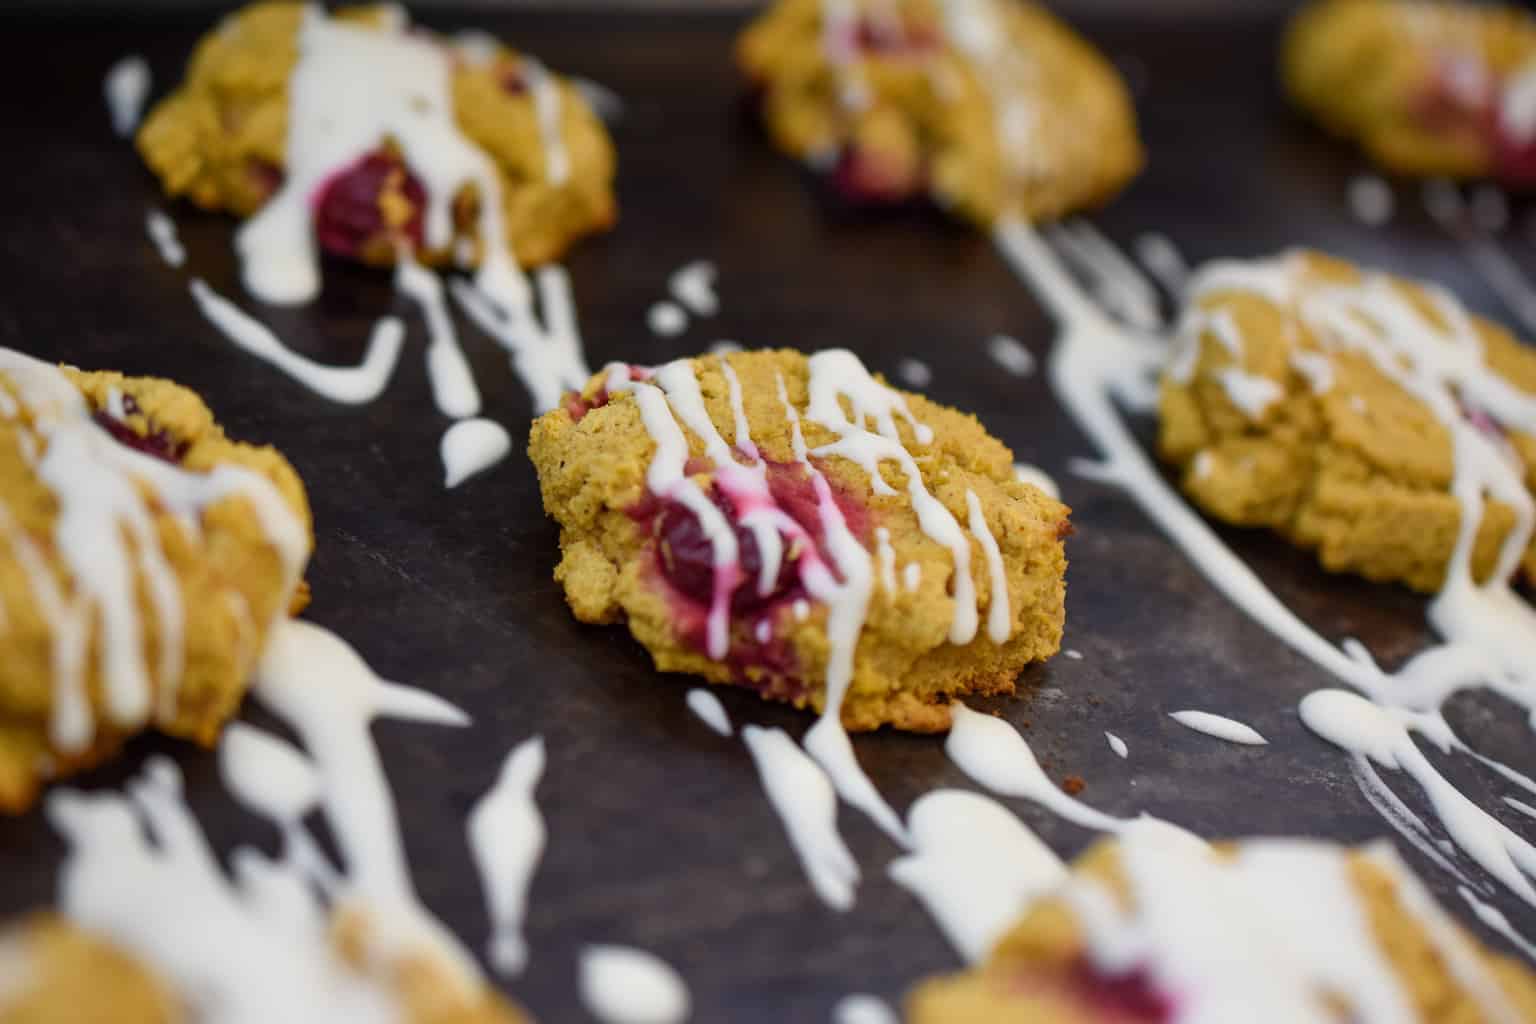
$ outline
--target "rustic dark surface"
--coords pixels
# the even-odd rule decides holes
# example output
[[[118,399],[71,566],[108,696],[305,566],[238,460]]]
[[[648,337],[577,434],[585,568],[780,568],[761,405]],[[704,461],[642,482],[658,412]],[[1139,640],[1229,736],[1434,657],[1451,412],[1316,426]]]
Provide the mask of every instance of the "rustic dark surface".
[[[658,676],[623,630],[575,624],[552,578],[557,532],[542,516],[533,471],[520,454],[453,494],[442,491],[436,444],[446,424],[429,401],[417,322],[382,275],[332,265],[318,304],[268,316],[293,346],[334,363],[359,359],[371,320],[392,307],[412,317],[413,341],[386,396],[364,409],[332,406],[224,343],[193,309],[182,274],[161,264],[141,228],[157,190],[129,147],[111,136],[100,97],[101,73],[124,52],[147,52],[163,92],[206,22],[0,21],[0,95],[6,96],[4,298],[0,303],[0,343],[87,366],[173,376],[203,393],[235,436],[280,444],[308,481],[318,526],[311,617],[348,637],[384,674],[446,695],[476,719],[465,731],[386,723],[377,730],[398,796],[411,859],[426,902],[475,948],[487,927],[463,837],[464,815],[515,741],[542,733],[550,760],[539,794],[551,841],[531,894],[531,969],[508,988],[547,1022],[584,1020],[573,988],[576,951],[588,941],[630,942],[661,954],[688,978],[701,1021],[822,1021],[839,995],[864,989],[895,999],[914,979],[957,962],[918,904],[884,878],[895,848],[855,813],[842,812],[843,828],[866,875],[855,910],[839,916],[818,904],[739,744],[712,735],[683,706],[688,680]],[[844,344],[887,373],[911,355],[934,367],[933,397],[973,411],[1020,454],[1058,476],[1074,509],[1067,644],[1084,654],[1026,672],[1023,697],[997,705],[1022,727],[1054,777],[1083,776],[1085,800],[1111,813],[1152,812],[1208,835],[1311,834],[1353,842],[1389,833],[1349,780],[1346,758],[1306,732],[1293,711],[1301,696],[1329,681],[1216,595],[1122,495],[1067,474],[1068,458],[1091,453],[1039,376],[1021,381],[1000,374],[983,349],[992,332],[1014,333],[1044,358],[1052,327],[982,236],[923,217],[850,222],[828,217],[797,172],[742,122],[728,53],[734,18],[522,15],[490,24],[557,67],[608,83],[628,102],[617,136],[622,223],[569,257],[590,361],[660,362],[724,338],[807,349]],[[1342,195],[1358,161],[1293,118],[1272,88],[1275,23],[1087,23],[1085,28],[1136,81],[1152,161],[1145,177],[1096,221],[1122,243],[1151,228],[1170,234],[1192,258],[1260,254],[1301,242],[1446,282],[1484,311],[1501,312],[1403,187],[1395,226],[1368,230],[1348,218]],[[1423,602],[1404,591],[1328,576],[1270,537],[1229,531],[1231,541],[1292,605],[1330,636],[1357,635],[1390,663],[1424,642]],[[936,786],[964,784],[935,739],[884,733],[857,739],[859,757],[898,810]],[[0,825],[0,912],[48,904],[61,847],[37,813]],[[88,784],[115,784],[151,750],[170,750],[186,769],[189,799],[218,842],[273,840],[222,792],[213,756],[148,740]],[[698,257],[719,262],[724,312],[673,341],[652,339],[643,318],[673,268]],[[1458,700],[1451,714],[1488,754],[1534,770],[1529,733],[1511,708],[1481,698]],[[239,300],[228,220],[176,207],[191,270]],[[465,337],[490,413],[523,435],[530,401],[497,348],[466,326]],[[1270,738],[1267,748],[1234,747],[1177,726],[1165,714],[1186,707],[1233,714]],[[1498,800],[1505,791],[1459,757],[1446,767],[1472,797],[1518,831],[1531,827]],[[1093,836],[1025,803],[1011,805],[1063,855],[1076,854]],[[802,730],[810,718],[727,692],[733,718]],[[1453,911],[1467,917],[1445,878],[1405,851]],[[1536,914],[1504,899],[1515,925],[1536,931]],[[1106,728],[1129,741],[1127,762],[1106,749]]]

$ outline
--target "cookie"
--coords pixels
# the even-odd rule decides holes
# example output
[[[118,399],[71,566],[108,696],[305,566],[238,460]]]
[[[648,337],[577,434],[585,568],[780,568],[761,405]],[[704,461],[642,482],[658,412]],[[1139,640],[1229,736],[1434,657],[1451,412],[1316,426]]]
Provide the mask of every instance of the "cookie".
[[[1536,19],[1517,7],[1413,0],[1316,0],[1298,14],[1287,33],[1282,58],[1284,83],[1295,102],[1334,134],[1356,141],[1376,163],[1398,174],[1497,179],[1514,187],[1536,187]]]
[[[1002,936],[984,963],[964,973],[923,983],[907,999],[910,1024],[1082,1024],[1251,1019],[1254,1007],[1266,1008],[1265,1020],[1415,1020],[1428,1024],[1527,1020],[1536,1015],[1536,979],[1523,965],[1481,947],[1438,908],[1426,890],[1384,843],[1353,850],[1308,840],[1265,839],[1207,847],[1191,837],[1160,835],[1154,829],[1135,825],[1121,840],[1100,842],[1081,857],[1064,886],[1028,909],[1016,926]]]
[[[30,1024],[65,1020],[82,1024],[190,1024],[202,1016],[192,1008],[209,999],[211,992],[179,992],[174,984],[106,940],[55,915],[39,912],[0,933],[0,1024]],[[391,977],[392,992],[386,998],[399,1004],[401,1024],[526,1024],[526,1017],[484,986],[466,994],[429,962],[405,959]],[[338,924],[336,941],[356,984],[368,969],[358,956],[346,954],[348,924]],[[272,977],[269,983],[282,986],[286,979]]]
[[[816,0],[779,0],[744,32],[737,46],[738,62],[754,88],[769,136],[780,149],[826,173],[838,194],[857,204],[892,204],[930,197],[940,206],[984,227],[1008,216],[1044,220],[1107,201],[1139,172],[1143,159],[1128,91],[1112,65],[1088,43],[1038,5],[1007,0],[856,0],[832,5]]]
[[[237,708],[270,626],[295,607],[312,539],[307,499],[298,476],[277,451],[229,441],[197,395],[168,381],[54,367],[8,349],[0,349],[0,631],[6,654],[0,661],[0,812],[26,810],[44,780],[98,763],[133,733],[151,727],[209,746]]]
[[[1212,264],[1194,279],[1160,395],[1159,450],[1176,469],[1185,492],[1211,516],[1235,525],[1270,528],[1317,554],[1325,568],[1432,592],[1442,587],[1462,523],[1461,506],[1453,491],[1457,462],[1452,425],[1471,425],[1480,444],[1511,468],[1512,487],[1530,492],[1536,475],[1536,354],[1494,323],[1472,315],[1441,289],[1371,272],[1316,253],[1291,253],[1265,262]],[[1494,574],[1503,543],[1517,524],[1515,510],[1505,501],[1489,500],[1469,551],[1471,574],[1481,582]],[[1522,553],[1525,573],[1536,571],[1536,549]]]
[[[302,123],[292,109],[295,71],[323,44],[305,33],[313,23],[388,34],[399,43],[401,67],[437,57],[450,78],[446,94],[458,132],[490,163],[486,183],[498,186],[502,232],[520,264],[530,266],[555,260],[578,238],[611,226],[615,219],[613,147],[598,117],[572,83],[480,34],[445,39],[407,26],[398,8],[379,6],[345,9],[329,16],[297,3],[256,3],[228,17],[195,48],[184,83],[153,109],[137,136],[137,147],[169,196],[186,198],[200,207],[251,217],[279,191],[289,171],[290,125]],[[430,196],[430,175],[445,159],[443,146],[421,140],[421,129],[386,123],[318,175],[318,189],[307,197],[319,246],[333,254],[371,264],[393,264],[400,244],[408,242],[423,263],[478,264],[484,226],[478,205],[486,199],[477,186],[449,174],[453,195]],[[451,223],[433,227],[435,197]],[[368,102],[354,99],[349,108],[359,117],[368,116]],[[322,126],[344,139],[357,125]],[[406,151],[406,134],[419,144],[416,152]],[[425,113],[432,99],[417,97]]]
[[[533,425],[529,451],[538,473],[546,512],[560,524],[561,559],[555,573],[578,620],[591,623],[625,623],[661,669],[749,687],[764,697],[823,710],[831,692],[848,729],[945,730],[953,695],[1012,692],[1019,670],[1058,651],[1063,622],[1067,508],[1014,476],[1012,453],[974,418],[883,384],[846,350],[812,354],[775,350],[686,359],[652,369],[614,364]]]

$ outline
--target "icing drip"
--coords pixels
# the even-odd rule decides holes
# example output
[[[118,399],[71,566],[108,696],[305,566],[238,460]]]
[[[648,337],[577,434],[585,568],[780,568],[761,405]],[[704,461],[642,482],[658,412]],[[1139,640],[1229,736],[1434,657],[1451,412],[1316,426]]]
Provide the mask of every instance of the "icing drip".
[[[1105,309],[1124,323],[1139,330],[1154,331],[1164,325],[1156,291],[1123,254],[1087,221],[1054,225],[1049,229],[1051,241],[1085,274],[1093,280],[1095,297]]]
[[[1013,376],[1024,377],[1032,374],[1036,366],[1036,360],[1032,353],[1016,339],[1010,336],[998,334],[988,340],[988,350],[991,357],[1000,367]]]
[[[562,96],[558,82],[539,62],[525,57],[520,67],[524,79],[533,97],[540,129],[541,141],[545,157],[545,176],[552,185],[561,185],[570,178],[570,162],[562,131]]]
[[[522,742],[509,753],[494,786],[471,808],[467,828],[469,843],[484,891],[493,932],[486,955],[496,970],[506,976],[522,972],[528,955],[523,929],[529,885],[545,846],[546,828],[533,793],[545,768],[545,751],[541,737]]]
[[[380,395],[394,372],[403,343],[404,325],[395,317],[383,317],[375,324],[363,362],[354,367],[336,367],[319,364],[287,348],[268,327],[246,314],[200,279],[193,279],[190,285],[191,294],[205,317],[231,341],[246,352],[271,364],[311,390],[332,401],[347,404],[367,404]]]
[[[717,271],[713,263],[701,260],[687,264],[673,273],[668,282],[669,291],[675,300],[694,315],[702,317],[714,316],[719,310],[719,301],[714,289]]]
[[[1356,220],[1370,227],[1382,227],[1390,222],[1394,213],[1395,198],[1390,186],[1378,176],[1366,174],[1351,178],[1347,188],[1347,203]]]
[[[681,335],[688,327],[688,318],[686,312],[678,305],[670,301],[659,301],[651,305],[647,313],[647,324],[652,333],[660,337],[670,338]]]
[[[0,503],[0,525],[27,577],[38,608],[53,632],[50,742],[66,754],[86,749],[97,732],[86,689],[93,623],[99,625],[99,672],[108,722],[127,731],[138,727],[155,715],[164,720],[174,716],[184,654],[184,612],[179,582],[163,551],[145,486],[155,497],[154,506],[171,512],[195,539],[203,510],[228,498],[248,500],[268,541],[280,558],[288,591],[297,585],[308,549],[303,527],[272,484],[252,471],[228,465],[197,474],[119,443],[96,422],[84,398],[61,370],[15,351],[0,348],[0,377],[10,384],[10,401],[30,415],[29,436],[36,475],[53,493],[60,507],[51,542],[73,580],[74,594],[65,591],[37,547]],[[145,620],[140,614],[137,587],[142,584],[153,613],[159,660],[153,667],[145,663]]]
[[[59,906],[73,921],[112,940],[165,976],[196,1018],[214,1024],[316,1019],[361,1024],[398,1021],[403,1011],[391,991],[399,963],[429,961],[467,993],[479,993],[481,982],[473,961],[418,903],[405,864],[394,807],[368,727],[377,715],[445,724],[464,724],[463,715],[434,696],[381,681],[346,643],[314,625],[288,621],[277,630],[257,675],[255,694],[303,739],[308,755],[272,736],[237,724],[227,733],[220,754],[224,776],[238,799],[279,826],[285,837],[285,855],[275,861],[248,847],[237,850],[227,877],[182,797],[179,771],[171,762],[155,757],[124,795],[57,791],[47,798],[47,816],[70,845],[60,877]],[[345,872],[335,871],[301,822],[318,802],[340,847]],[[365,945],[361,968],[342,960],[333,929],[343,919],[359,923]]]
[[[472,371],[461,347],[444,301],[442,285],[438,277],[417,263],[402,245],[397,253],[396,289],[418,303],[428,330],[427,366],[435,403],[442,414],[458,420],[480,413],[481,399]]]
[[[1420,784],[1458,848],[1528,901],[1534,849],[1463,797],[1418,751],[1408,732],[1417,731],[1439,747],[1477,755],[1453,732],[1437,709],[1458,691],[1484,685],[1529,711],[1536,709],[1536,679],[1530,655],[1536,648],[1536,613],[1512,591],[1509,581],[1528,542],[1536,509],[1519,476],[1492,440],[1460,414],[1459,396],[1495,421],[1526,432],[1536,428],[1536,398],[1518,392],[1487,368],[1468,314],[1443,291],[1430,293],[1440,323],[1436,325],[1385,279],[1370,274],[1360,283],[1300,285],[1297,261],[1212,265],[1191,284],[1191,299],[1219,290],[1249,291],[1300,313],[1324,347],[1360,352],[1422,402],[1441,421],[1451,438],[1456,466],[1451,490],[1461,508],[1461,522],[1445,585],[1429,606],[1429,621],[1444,641],[1423,651],[1394,675],[1384,674],[1358,645],[1335,646],[1297,617],[1163,481],[1113,405],[1128,375],[1141,380],[1160,364],[1161,348],[1119,329],[1087,300],[1028,225],[1017,222],[1001,225],[996,238],[1005,255],[1056,315],[1061,331],[1051,361],[1051,380],[1060,399],[1106,458],[1096,473],[1126,490],[1217,589],[1278,638],[1369,700],[1346,694],[1309,699],[1303,719],[1339,746],[1403,768]],[[1481,585],[1470,578],[1470,551],[1488,498],[1507,504],[1515,513],[1515,527],[1505,539],[1494,576]],[[1411,824],[1417,821],[1374,774],[1356,771],[1362,790],[1390,823],[1444,866],[1449,864]]]
[[[1168,294],[1178,297],[1183,295],[1189,276],[1189,268],[1177,246],[1167,236],[1154,232],[1140,235],[1135,243],[1138,260],[1163,287]]]
[[[511,353],[513,367],[533,397],[535,410],[541,413],[557,407],[564,392],[580,389],[591,375],[584,358],[567,272],[559,266],[540,267],[535,276],[543,323],[534,315],[529,289],[514,264],[508,261],[499,274],[487,275],[487,265],[483,263],[475,284],[456,279],[450,282],[451,293],[472,321]]]
[[[448,428],[440,442],[440,455],[445,468],[445,487],[452,490],[469,478],[494,466],[507,456],[512,448],[509,433],[500,424],[488,419],[478,418],[457,422]]]
[[[889,594],[894,594],[896,590],[895,563],[895,552],[890,543],[889,531],[884,527],[878,527],[876,531],[877,551],[881,584],[884,590]]]
[[[733,736],[733,728],[728,714],[716,695],[703,688],[693,688],[687,692],[686,701],[689,709],[707,726],[718,735],[725,737]]]
[[[912,852],[889,865],[889,877],[919,899],[961,956],[972,964],[983,960],[997,940],[1037,898],[1054,889],[1066,876],[1066,869],[1059,857],[1006,807],[986,796],[961,790],[938,789],[919,798],[908,813],[908,831],[912,839]]]
[[[1122,759],[1128,758],[1128,747],[1123,739],[1112,733],[1106,732],[1105,737],[1108,744],[1111,749],[1116,755]]]
[[[823,770],[780,729],[767,729],[748,724],[741,733],[756,765],[771,803],[778,814],[807,875],[821,900],[840,912],[853,907],[855,890],[860,874],[858,866],[836,828],[836,793]]]
[[[579,968],[579,989],[583,1003],[591,1014],[604,1024],[681,1024],[690,1016],[691,1000],[686,984],[672,967],[654,955],[641,950],[615,945],[593,945],[582,949]]]
[[[1032,485],[1053,499],[1060,500],[1060,489],[1054,479],[1042,470],[1037,467],[1017,462],[1014,466],[1015,480]]]
[[[851,994],[840,999],[833,1009],[832,1016],[833,1024],[899,1024],[899,1019],[891,1008],[882,1000],[875,996],[864,994]]]
[[[1065,819],[1090,829],[1116,831],[1126,823],[1090,808],[1061,790],[1046,776],[1025,740],[1008,721],[974,711],[957,702],[952,705],[953,725],[945,744],[946,755],[968,776],[979,784],[997,793],[1032,800]]]
[[[161,210],[151,208],[146,215],[146,233],[164,262],[172,268],[179,268],[184,265],[186,257],[185,249],[179,240],[175,222]]]
[[[1169,717],[1190,729],[1232,743],[1247,745],[1267,745],[1268,741],[1255,730],[1243,723],[1221,716],[1206,712],[1194,710],[1188,710],[1170,713]]]
[[[933,377],[932,371],[928,364],[915,358],[903,358],[898,365],[898,374],[906,385],[913,388],[924,388],[931,384]]]
[[[114,133],[121,138],[128,138],[133,134],[139,123],[144,103],[151,88],[151,72],[145,57],[135,54],[122,58],[111,66],[104,80],[104,95]]]

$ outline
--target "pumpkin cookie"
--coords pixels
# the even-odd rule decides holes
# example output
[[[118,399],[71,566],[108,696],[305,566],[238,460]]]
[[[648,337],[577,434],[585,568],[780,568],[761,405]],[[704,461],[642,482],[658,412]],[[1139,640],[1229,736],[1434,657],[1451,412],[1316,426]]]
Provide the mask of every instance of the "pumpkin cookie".
[[[1177,468],[1183,489],[1209,514],[1234,525],[1268,527],[1316,553],[1326,568],[1433,592],[1442,585],[1462,527],[1462,504],[1455,491],[1458,464],[1507,469],[1508,489],[1528,495],[1536,481],[1536,352],[1434,287],[1362,270],[1317,253],[1295,253],[1260,262],[1211,264],[1195,277],[1161,392],[1160,451]],[[1502,547],[1517,523],[1516,507],[1495,493],[1482,507],[1467,554],[1472,577],[1486,581],[1499,565]],[[1523,551],[1524,571],[1536,572],[1536,547]]]
[[[1375,162],[1398,174],[1498,179],[1517,188],[1536,186],[1536,19],[1517,7],[1413,0],[1316,0],[1298,14],[1287,35],[1282,61],[1285,83],[1294,100],[1333,133],[1357,141]]]
[[[444,38],[409,27],[396,6],[347,8],[330,17],[308,4],[259,2],[228,17],[196,47],[184,83],[154,108],[137,136],[138,149],[169,195],[188,198],[200,207],[251,217],[280,190],[292,171],[294,132],[301,133],[305,160],[334,158],[333,166],[301,168],[316,240],[326,252],[372,264],[392,264],[400,245],[408,243],[422,262],[475,264],[487,239],[480,203],[496,200],[500,234],[524,267],[555,260],[577,238],[610,227],[615,218],[613,147],[599,119],[573,84],[480,33]],[[346,64],[381,59],[401,75],[414,74],[430,86],[448,78],[441,99],[424,90],[411,101],[415,123],[387,108],[387,91],[358,83]],[[314,123],[295,107],[313,86],[353,124]],[[445,147],[441,134],[455,125],[469,152]],[[450,104],[452,117],[436,122],[439,101]],[[453,194],[430,194],[438,179]]]
[[[946,729],[954,695],[1011,692],[1020,669],[1057,651],[1062,633],[1067,508],[1014,476],[1012,453],[970,416],[885,386],[849,352],[836,350],[810,355],[780,349],[682,360],[655,369],[614,364],[534,424],[530,446],[547,513],[561,525],[562,558],[555,573],[577,618],[594,623],[625,622],[659,668],[750,687],[765,697],[820,709],[842,691],[841,720],[852,730],[885,725],[921,731]]]
[[[1109,62],[1073,31],[1035,4],[1002,0],[853,0],[835,5],[816,0],[780,0],[742,34],[737,59],[759,95],[768,132],[779,148],[827,173],[839,194],[856,203],[899,203],[926,196],[975,223],[988,227],[1002,217],[1051,218],[1110,199],[1139,171],[1143,160],[1128,90]]]
[[[1527,1020],[1536,1016],[1536,980],[1523,965],[1483,949],[1435,905],[1432,897],[1385,843],[1352,850],[1310,840],[1264,839],[1206,847],[1197,840],[1138,824],[1119,840],[1101,842],[1084,854],[1063,887],[1028,909],[981,965],[965,973],[924,983],[909,996],[907,1019],[912,1024],[1154,1024],[1179,1020],[1248,1020],[1256,1007],[1265,1007],[1264,1020],[1475,1022]]]
[[[277,451],[228,441],[198,396],[167,381],[54,367],[9,349],[0,349],[0,626],[6,655],[0,659],[0,811],[17,812],[29,806],[44,780],[91,765],[114,751],[128,735],[150,727],[210,746],[238,706],[270,626],[294,607],[312,540],[307,500],[299,477]]]

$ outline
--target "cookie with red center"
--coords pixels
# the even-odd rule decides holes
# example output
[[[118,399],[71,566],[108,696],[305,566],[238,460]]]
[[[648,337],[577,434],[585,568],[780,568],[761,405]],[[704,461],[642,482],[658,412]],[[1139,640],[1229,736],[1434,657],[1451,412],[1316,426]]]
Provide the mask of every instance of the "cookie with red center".
[[[528,267],[556,259],[578,238],[610,227],[615,218],[614,153],[605,128],[577,89],[525,57],[477,35],[473,43],[439,39],[451,80],[454,121],[464,136],[483,151],[497,173],[507,238],[519,262]],[[137,147],[170,196],[186,198],[201,207],[248,217],[264,206],[285,180],[290,75],[298,62],[304,4],[270,2],[254,4],[230,16],[197,45],[184,82],[151,111],[137,137]],[[399,245],[410,245],[420,261],[439,264],[466,256],[479,260],[476,230],[479,197],[470,185],[449,198],[454,212],[454,243],[430,250],[423,247],[423,217],[430,196],[394,142],[386,136],[371,151],[336,169],[309,198],[318,242],[332,254],[376,265],[393,264]],[[387,6],[339,9],[334,18],[388,32],[393,14]],[[527,83],[536,74],[559,103],[554,127],[542,122],[537,97]],[[547,142],[556,131],[565,167],[552,173]]]
[[[1169,1024],[1182,1020],[1242,1020],[1261,1005],[1268,1020],[1461,1022],[1533,1019],[1536,1014],[1536,977],[1520,962],[1491,952],[1450,921],[1422,884],[1385,843],[1353,849],[1310,840],[1262,839],[1206,845],[1157,821],[1134,824],[1120,839],[1101,841],[1077,859],[1069,876],[1031,905],[997,939],[985,961],[963,973],[924,981],[908,996],[905,1019],[911,1024]]]
[[[985,227],[1006,216],[1051,218],[1110,199],[1138,172],[1143,159],[1128,91],[1109,61],[1062,23],[1034,4],[995,0],[952,4],[934,0],[860,0],[834,5],[815,0],[779,0],[744,32],[737,45],[737,61],[750,81],[769,135],[779,148],[825,172],[832,192],[849,205],[886,206],[927,200]]]
[[[1358,142],[1373,160],[1392,172],[1407,175],[1494,179],[1517,190],[1536,186],[1536,19],[1517,7],[1408,0],[1317,0],[1297,15],[1287,35],[1282,61],[1285,83],[1294,100],[1333,133]]]
[[[268,631],[281,616],[302,607],[305,591],[299,577],[312,543],[307,498],[297,474],[277,451],[229,441],[197,395],[168,381],[54,367],[0,348],[0,620],[6,624],[6,656],[0,659],[0,813],[28,808],[44,780],[99,762],[137,730],[152,728],[210,745],[239,705]]]
[[[781,349],[684,360],[653,369],[613,365],[534,424],[529,451],[539,475],[546,512],[559,524],[562,558],[555,573],[578,620],[626,624],[660,669],[753,688],[763,696],[821,710],[842,643],[851,663],[841,717],[849,728],[895,727],[923,731],[948,728],[951,696],[1011,692],[1021,668],[1058,651],[1063,620],[1067,507],[1015,478],[1012,453],[972,417],[884,385],[847,352],[805,354]],[[839,388],[893,412],[856,423],[836,420]]]
[[[1212,264],[1193,279],[1176,344],[1161,390],[1159,449],[1178,474],[1184,491],[1207,513],[1233,525],[1266,527],[1315,552],[1325,568],[1431,592],[1440,589],[1457,543],[1462,508],[1453,490],[1458,456],[1450,424],[1467,423],[1511,471],[1515,486],[1536,495],[1536,352],[1496,324],[1470,313],[1444,290],[1366,270],[1317,253],[1297,252],[1266,260]],[[1498,563],[1502,544],[1517,525],[1517,511],[1502,501],[1488,501],[1469,555],[1472,577],[1486,581]],[[1475,374],[1479,396],[1452,380],[1438,412],[1398,369],[1416,359],[1433,375],[1450,368]],[[1527,576],[1536,571],[1536,542],[1526,546],[1522,565]],[[1476,351],[1481,357],[1461,360],[1454,354]],[[1481,404],[1497,397],[1500,409]]]

